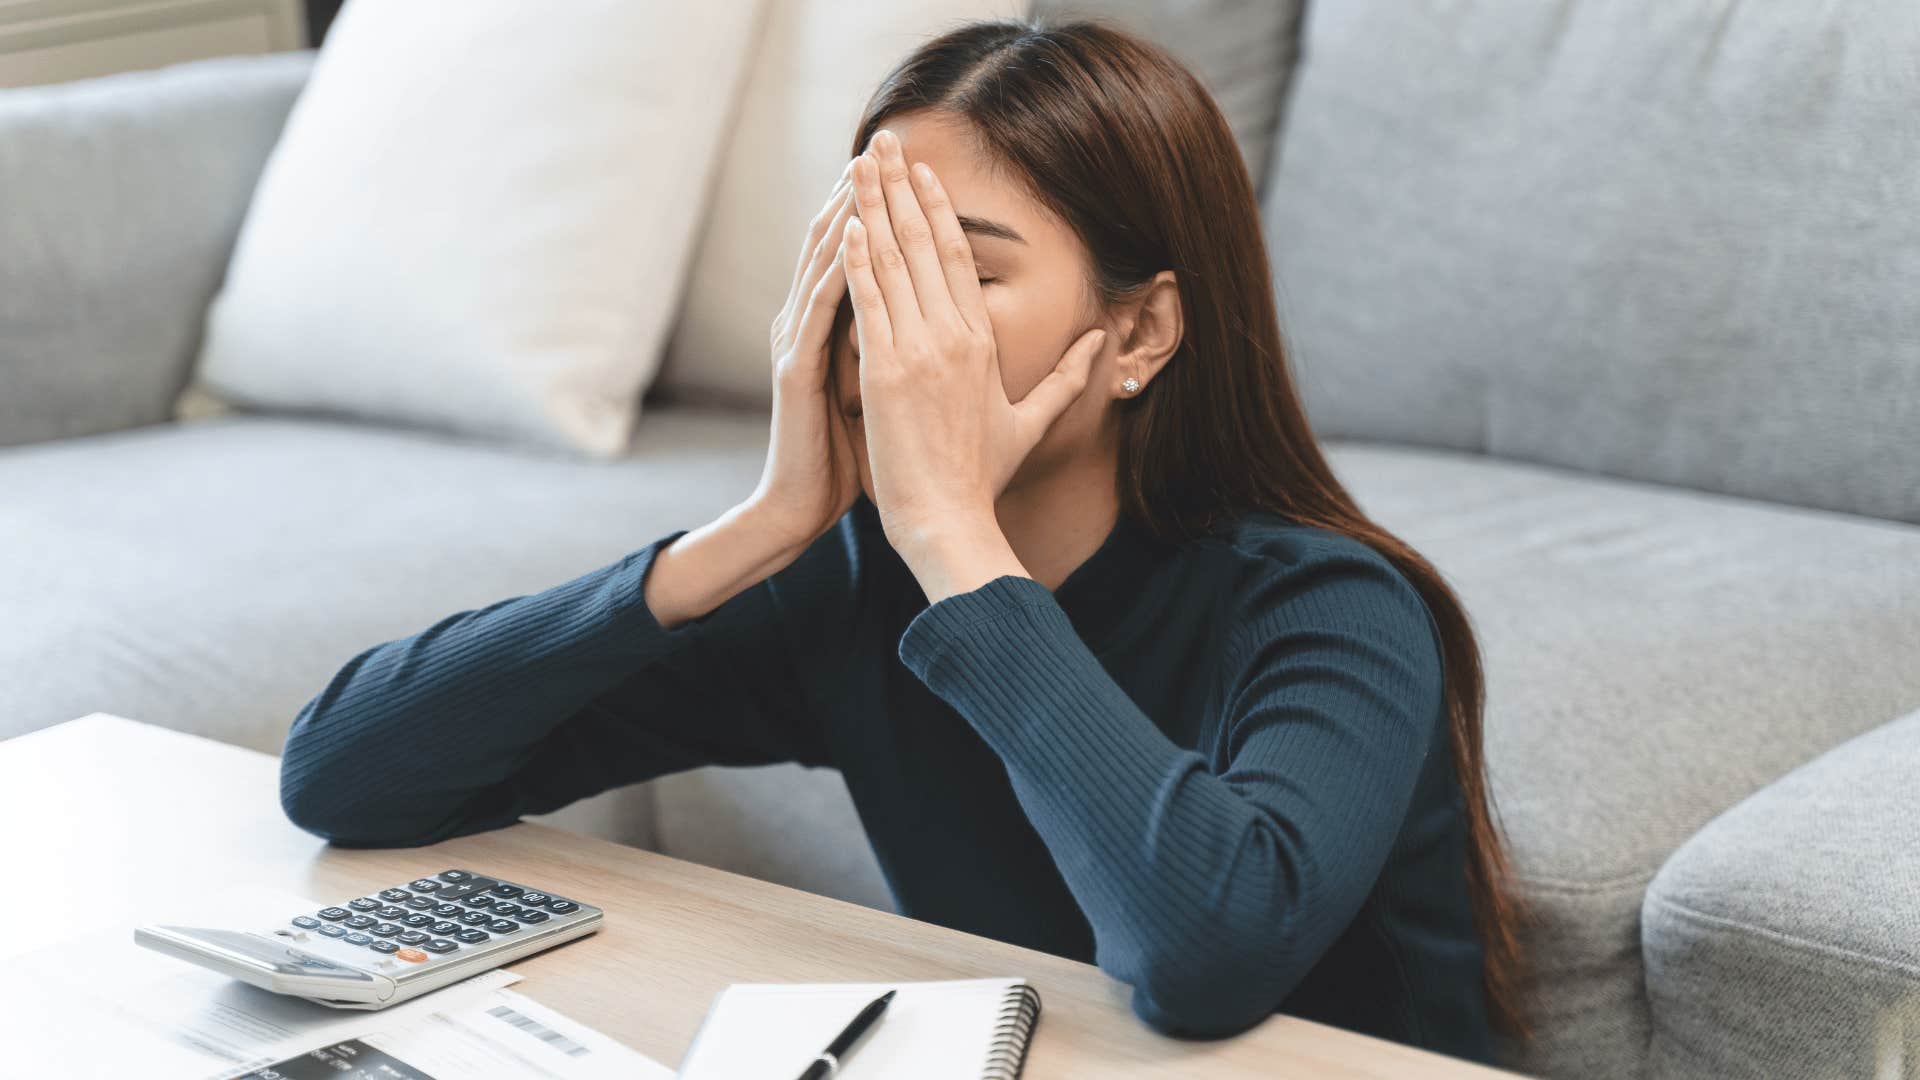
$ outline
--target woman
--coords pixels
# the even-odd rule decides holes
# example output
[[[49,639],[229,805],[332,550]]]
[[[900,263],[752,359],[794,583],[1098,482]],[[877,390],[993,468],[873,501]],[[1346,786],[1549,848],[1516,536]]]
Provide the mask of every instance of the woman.
[[[775,402],[766,472],[749,498],[700,529],[675,531],[608,566],[542,592],[459,614],[355,657],[297,717],[283,754],[283,805],[296,823],[341,845],[414,845],[501,826],[616,786],[703,764],[802,763],[840,768],[903,914],[1095,963],[1130,985],[1137,1015],[1168,1033],[1225,1036],[1279,1011],[1487,1062],[1494,1028],[1517,1032],[1515,904],[1483,777],[1478,656],[1466,614],[1434,568],[1363,515],[1323,461],[1286,370],[1253,194],[1231,132],[1202,86],[1163,50],[1095,22],[972,23],[927,43],[890,74],[860,120],[855,157],[810,229],[773,336]]]

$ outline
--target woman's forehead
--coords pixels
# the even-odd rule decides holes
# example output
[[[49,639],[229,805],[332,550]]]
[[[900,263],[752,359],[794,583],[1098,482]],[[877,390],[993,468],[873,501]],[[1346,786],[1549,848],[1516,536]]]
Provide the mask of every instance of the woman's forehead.
[[[1034,201],[1024,186],[996,166],[963,122],[938,114],[922,113],[892,117],[879,126],[895,133],[908,166],[923,162],[931,168],[953,203],[955,214],[976,227],[968,230],[975,243],[985,238],[1016,247],[1056,239],[1061,225],[1051,213]]]

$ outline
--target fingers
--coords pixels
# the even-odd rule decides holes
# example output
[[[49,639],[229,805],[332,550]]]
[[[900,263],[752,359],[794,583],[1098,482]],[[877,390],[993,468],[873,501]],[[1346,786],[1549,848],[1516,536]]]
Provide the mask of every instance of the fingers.
[[[849,217],[846,226],[846,240],[843,257],[846,282],[855,318],[863,363],[860,370],[864,373],[881,358],[892,355],[894,329],[890,315],[892,310],[881,290],[874,272],[873,257],[868,241],[869,231],[859,216]]]
[[[1019,402],[1014,404],[1015,424],[1024,448],[1030,449],[1037,444],[1050,426],[1080,395],[1087,385],[1094,359],[1105,342],[1106,330],[1094,329],[1082,335],[1066,352],[1053,370],[1044,378]]]
[[[975,331],[984,332],[991,327],[970,242],[962,228],[949,198],[930,167],[923,162],[915,165],[911,171],[921,207],[931,228],[933,247],[943,271],[947,295],[965,324]]]
[[[891,130],[883,129],[875,133],[869,152],[878,166],[878,177],[891,227],[891,235],[885,238],[894,242],[902,253],[923,320],[931,324],[950,318],[960,324],[934,241],[934,231],[919,199],[898,138]]]
[[[912,337],[921,323],[921,307],[890,217],[887,198],[881,184],[879,167],[870,151],[854,158],[853,179],[856,209],[865,232],[870,266],[891,323],[901,334]]]
[[[790,326],[797,304],[803,302],[815,283],[809,276],[810,270],[824,263],[820,256],[823,247],[830,251],[839,244],[839,231],[843,217],[841,209],[850,204],[851,181],[850,168],[852,163],[850,159],[821,209],[810,221],[792,274],[789,294],[775,323],[776,332],[783,326]]]
[[[824,266],[808,272],[815,281],[807,295],[807,304],[795,336],[799,355],[811,358],[824,357],[827,353],[828,338],[841,300],[846,292],[846,278],[843,267],[844,243],[840,242],[846,221],[852,216],[852,205],[850,200],[843,203],[822,240],[816,259],[824,261]]]

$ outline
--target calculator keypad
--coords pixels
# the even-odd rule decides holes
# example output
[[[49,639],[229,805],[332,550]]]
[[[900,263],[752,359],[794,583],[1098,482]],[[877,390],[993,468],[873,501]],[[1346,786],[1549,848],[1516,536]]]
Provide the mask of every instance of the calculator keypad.
[[[579,909],[573,902],[459,870],[448,870],[407,884],[289,919],[292,926],[411,963],[425,963],[434,955],[446,955],[517,932],[525,925],[537,925]]]

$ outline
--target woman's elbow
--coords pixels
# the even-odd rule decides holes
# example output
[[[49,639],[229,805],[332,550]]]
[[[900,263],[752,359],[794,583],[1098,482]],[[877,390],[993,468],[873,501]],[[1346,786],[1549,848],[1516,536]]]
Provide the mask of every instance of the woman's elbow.
[[[1221,986],[1192,989],[1151,989],[1147,984],[1136,984],[1131,1001],[1133,1012],[1151,1028],[1164,1035],[1206,1039],[1223,1038],[1239,1034],[1257,1025],[1278,1007],[1278,1001]]]
[[[352,808],[329,794],[334,789],[326,782],[324,773],[288,770],[283,760],[279,790],[281,809],[291,823],[314,836],[342,846],[405,846],[381,842],[365,843],[366,822],[354,820]]]
[[[280,805],[286,818],[300,829],[339,847],[410,847],[428,844],[443,838],[406,816],[376,803],[349,785],[335,780],[324,766],[290,767],[283,756],[279,786]]]
[[[1272,953],[1253,945],[1244,949],[1226,948],[1166,955],[1150,959],[1132,981],[1131,1009],[1143,1022],[1161,1034],[1199,1038],[1220,1038],[1235,1035],[1254,1027],[1277,1009],[1287,993],[1283,978],[1271,960]]]

